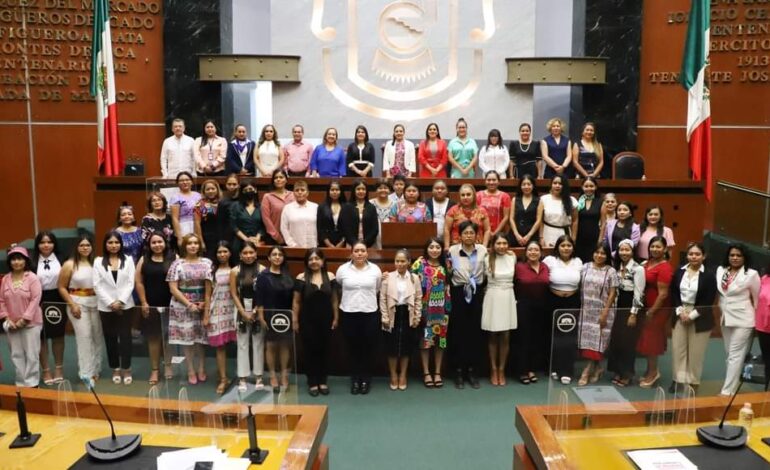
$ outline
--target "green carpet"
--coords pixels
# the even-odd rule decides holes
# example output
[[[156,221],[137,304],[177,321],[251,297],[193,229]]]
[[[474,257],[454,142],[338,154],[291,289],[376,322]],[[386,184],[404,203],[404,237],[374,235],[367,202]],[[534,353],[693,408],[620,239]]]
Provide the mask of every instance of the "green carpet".
[[[411,377],[408,390],[394,392],[389,389],[386,378],[376,378],[368,396],[353,396],[349,394],[349,380],[345,377],[334,377],[330,379],[331,396],[313,398],[306,394],[304,377],[299,377],[299,386],[293,382],[288,393],[280,396],[285,403],[322,404],[329,406],[329,424],[324,442],[330,446],[330,463],[334,470],[403,468],[408,469],[476,469],[511,468],[513,455],[512,445],[521,441],[514,425],[515,405],[557,403],[560,390],[570,390],[542,377],[537,384],[525,386],[509,378],[507,387],[493,387],[484,379],[480,390],[456,390],[448,376],[443,389],[425,389],[417,377]],[[146,357],[134,358],[134,385],[128,386],[111,384],[105,358],[104,378],[99,381],[98,388],[102,393],[145,396],[149,388],[146,380],[149,371]],[[721,340],[712,340],[707,353],[704,381],[698,395],[704,396],[718,394],[724,367],[724,354]],[[209,380],[204,384],[185,387],[191,400],[217,400],[215,364],[212,358],[207,361]],[[67,337],[65,375],[72,381],[74,390],[82,389],[77,380],[74,337]],[[4,367],[0,374],[0,383],[13,384],[13,370],[4,336],[0,336],[0,354]],[[653,399],[654,391],[631,387],[620,391],[629,400]],[[183,383],[177,378],[159,388],[161,397],[176,398]],[[268,392],[254,393],[250,390],[248,401],[272,400],[278,396]],[[660,359],[662,377],[670,377],[670,357],[665,356]],[[230,376],[234,375],[235,360],[229,360],[228,365]],[[755,384],[746,384],[744,391],[759,390]],[[568,393],[570,403],[577,400],[573,393]],[[596,385],[609,385],[608,378]],[[638,361],[637,370],[642,371],[642,361]],[[228,398],[236,394],[231,388]]]

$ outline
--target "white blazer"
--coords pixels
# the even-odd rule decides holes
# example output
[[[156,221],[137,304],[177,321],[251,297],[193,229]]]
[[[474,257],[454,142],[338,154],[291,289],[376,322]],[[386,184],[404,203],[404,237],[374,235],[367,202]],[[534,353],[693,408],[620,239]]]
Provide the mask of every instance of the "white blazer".
[[[102,257],[97,257],[94,262],[93,269],[93,279],[94,289],[97,299],[98,311],[111,312],[110,305],[116,301],[123,302],[123,310],[134,307],[133,293],[135,281],[135,266],[131,256],[126,255],[124,262],[123,268],[118,270],[117,281],[113,278],[112,273],[102,265]]]
[[[750,269],[746,270],[741,269],[725,291],[722,285],[722,278],[727,268],[720,266],[717,270],[716,275],[717,287],[719,294],[719,304],[722,314],[721,324],[724,326],[733,327],[753,328],[755,324],[755,313],[760,287],[760,279],[757,271]]]
[[[416,170],[415,145],[411,141],[404,139],[404,150],[405,154],[404,157],[406,169],[415,174]],[[383,173],[390,170],[395,165],[395,146],[392,140],[387,141],[384,148],[383,161]]]

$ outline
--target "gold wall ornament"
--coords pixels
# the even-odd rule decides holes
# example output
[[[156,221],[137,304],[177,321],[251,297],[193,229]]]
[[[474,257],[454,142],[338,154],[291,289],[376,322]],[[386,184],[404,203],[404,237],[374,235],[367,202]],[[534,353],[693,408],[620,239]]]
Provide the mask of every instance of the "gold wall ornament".
[[[483,28],[473,28],[468,35],[467,42],[473,65],[469,76],[464,78],[464,83],[458,83],[459,0],[446,0],[442,6],[447,9],[448,22],[442,23],[438,21],[441,0],[407,1],[392,1],[381,8],[377,18],[378,44],[372,55],[370,68],[361,70],[360,64],[358,0],[347,0],[347,43],[329,45],[337,36],[336,28],[323,26],[324,0],[314,0],[311,24],[312,33],[326,45],[322,47],[324,84],[341,104],[363,113],[390,120],[415,120],[450,110],[468,101],[480,84],[483,61],[482,46],[495,34],[493,0],[482,0]],[[434,55],[427,40],[430,30],[441,27],[446,29],[446,69],[443,76],[437,76]],[[332,52],[342,48],[346,53],[346,71],[341,71],[334,67]],[[356,96],[363,94],[393,103],[389,106],[379,106],[367,103],[368,99]],[[426,101],[442,93],[451,93],[454,88],[453,93],[437,105]],[[361,25],[364,31],[375,30],[368,25]],[[372,83],[374,78],[380,78],[380,84]],[[366,8],[377,8],[367,2]],[[363,77],[369,71],[370,79]],[[394,87],[383,84],[383,80]]]

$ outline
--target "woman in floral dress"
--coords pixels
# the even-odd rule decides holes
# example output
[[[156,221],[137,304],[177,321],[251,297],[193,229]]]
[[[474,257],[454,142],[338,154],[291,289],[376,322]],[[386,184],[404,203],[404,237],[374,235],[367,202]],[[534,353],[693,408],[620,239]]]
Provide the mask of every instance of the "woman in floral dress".
[[[235,307],[230,291],[231,253],[229,245],[226,241],[220,241],[217,245],[216,251],[217,267],[213,275],[215,283],[211,298],[211,306],[204,316],[203,324],[207,331],[209,345],[216,348],[216,357],[219,376],[219,383],[216,390],[217,394],[223,394],[228,385],[228,380],[226,372],[226,347],[227,343],[236,342]]]

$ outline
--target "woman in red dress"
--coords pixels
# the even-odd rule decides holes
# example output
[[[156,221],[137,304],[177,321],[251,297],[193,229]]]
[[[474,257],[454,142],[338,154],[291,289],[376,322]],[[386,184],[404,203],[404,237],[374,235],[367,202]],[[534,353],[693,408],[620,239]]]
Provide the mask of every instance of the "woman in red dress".
[[[667,244],[665,238],[656,236],[651,239],[649,246],[649,258],[644,264],[646,285],[645,290],[645,299],[646,313],[641,318],[641,332],[637,345],[637,353],[647,357],[647,369],[645,374],[640,380],[640,388],[652,388],[660,378],[660,373],[658,367],[658,357],[665,352],[667,341],[665,331],[666,323],[670,319],[669,298],[669,287],[673,274],[673,269],[667,258]]]
[[[425,139],[418,146],[419,178],[446,178],[447,174],[446,172],[448,160],[447,145],[445,141],[441,139],[439,129],[437,123],[431,123],[427,126]]]

